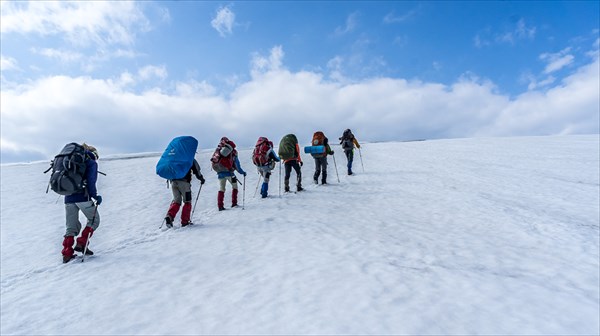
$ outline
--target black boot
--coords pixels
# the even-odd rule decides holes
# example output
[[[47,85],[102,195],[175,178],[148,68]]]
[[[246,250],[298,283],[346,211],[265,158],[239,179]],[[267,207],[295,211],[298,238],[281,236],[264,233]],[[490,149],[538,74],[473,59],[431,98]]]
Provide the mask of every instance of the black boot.
[[[74,249],[74,251],[80,252],[84,252],[84,246],[78,245],[76,245]],[[93,250],[92,252],[89,248],[89,246],[85,252],[85,255],[94,255]]]
[[[72,255],[67,256],[63,255],[63,263],[67,263],[76,257],[76,255],[74,254]]]

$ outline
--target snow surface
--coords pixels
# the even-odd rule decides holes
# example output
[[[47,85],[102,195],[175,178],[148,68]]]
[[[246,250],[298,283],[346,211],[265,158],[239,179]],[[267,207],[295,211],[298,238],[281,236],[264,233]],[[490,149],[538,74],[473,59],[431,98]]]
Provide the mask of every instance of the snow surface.
[[[1,166],[1,334],[145,334],[600,334],[599,245],[600,142],[599,135],[448,140],[366,144],[362,151],[365,173],[356,152],[355,176],[344,175],[345,159],[339,147],[334,147],[340,181],[338,185],[332,159],[328,186],[312,185],[313,160],[306,155],[303,169],[306,192],[278,195],[278,169],[272,178],[269,199],[253,198],[258,177],[250,161],[250,149],[239,152],[246,171],[245,208],[216,212],[217,178],[207,165],[212,149],[201,150],[197,156],[208,182],[202,188],[194,221],[203,224],[163,231],[158,230],[172,196],[164,181],[154,173],[158,155],[144,154],[100,159],[100,170],[109,175],[99,177],[98,189],[105,201],[99,208],[102,223],[90,242],[96,256],[62,265],[60,253],[64,224],[63,200],[45,190],[49,176],[42,174],[48,163]],[[200,183],[193,181],[194,197]]]

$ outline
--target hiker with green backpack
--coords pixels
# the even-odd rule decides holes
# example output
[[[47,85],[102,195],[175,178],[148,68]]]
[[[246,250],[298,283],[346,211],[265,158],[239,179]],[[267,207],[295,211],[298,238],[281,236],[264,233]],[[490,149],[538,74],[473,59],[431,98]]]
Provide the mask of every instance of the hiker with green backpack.
[[[294,134],[288,134],[281,139],[278,152],[279,156],[284,163],[285,170],[284,185],[284,192],[290,192],[289,183],[292,167],[297,175],[297,182],[296,187],[298,192],[303,190],[301,181],[302,177],[301,172],[301,167],[303,163],[300,156],[300,151],[297,138]]]

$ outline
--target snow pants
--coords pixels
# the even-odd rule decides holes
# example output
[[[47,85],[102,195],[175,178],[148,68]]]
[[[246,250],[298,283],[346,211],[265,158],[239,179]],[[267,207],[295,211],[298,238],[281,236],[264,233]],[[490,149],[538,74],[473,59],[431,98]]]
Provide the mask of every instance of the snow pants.
[[[87,219],[86,227],[87,226],[91,227],[91,229],[95,230],[98,228],[100,221],[100,216],[95,205],[93,201],[89,201],[76,203],[69,203],[65,204],[66,218],[66,231],[65,236],[76,236],[80,234],[82,224],[79,220],[79,211],[81,211]]]
[[[271,172],[273,169],[275,165],[274,164],[270,164],[266,166],[258,166],[257,169],[259,173],[262,177],[263,178],[263,182],[261,188],[261,195],[263,198],[267,197],[268,193],[268,185],[270,180]]]
[[[177,214],[182,202],[184,203],[181,216],[181,224],[187,224],[190,220],[191,211],[192,206],[191,204],[192,200],[191,183],[184,180],[171,180],[171,190],[173,195],[173,199],[169,208],[167,215],[172,221]]]
[[[286,192],[287,191],[289,191],[289,181],[291,174],[292,168],[293,168],[297,176],[297,188],[300,189],[301,187],[301,168],[297,160],[291,160],[284,163],[285,170],[284,184]]]
[[[313,178],[316,182],[318,182],[319,174],[320,176],[322,172],[322,183],[324,184],[326,183],[327,175],[327,165],[328,167],[327,156],[320,158],[314,158],[315,162],[315,172]]]
[[[344,152],[348,161],[347,166],[349,175],[352,171],[352,169],[353,157],[354,149],[345,149]]]

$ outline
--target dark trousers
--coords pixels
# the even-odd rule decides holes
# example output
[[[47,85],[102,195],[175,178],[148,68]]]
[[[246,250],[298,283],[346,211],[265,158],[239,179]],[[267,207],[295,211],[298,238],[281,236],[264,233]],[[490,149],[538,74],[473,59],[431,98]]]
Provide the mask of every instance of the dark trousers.
[[[350,150],[344,150],[344,152],[346,156],[348,161],[347,165],[348,171],[351,171],[352,167],[353,159],[353,149],[348,149]]]
[[[320,174],[322,173],[322,182],[325,183],[327,178],[327,165],[328,167],[327,156],[319,158],[314,158],[315,162],[315,167],[314,180],[317,181]]]
[[[285,170],[284,183],[286,189],[289,189],[289,181],[291,174],[291,172],[292,168],[293,168],[297,176],[297,187],[301,187],[301,168],[297,160],[291,160],[286,162],[285,162],[284,166]]]

